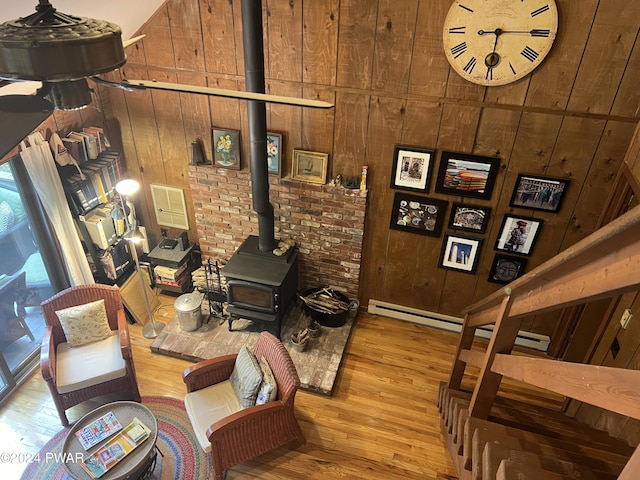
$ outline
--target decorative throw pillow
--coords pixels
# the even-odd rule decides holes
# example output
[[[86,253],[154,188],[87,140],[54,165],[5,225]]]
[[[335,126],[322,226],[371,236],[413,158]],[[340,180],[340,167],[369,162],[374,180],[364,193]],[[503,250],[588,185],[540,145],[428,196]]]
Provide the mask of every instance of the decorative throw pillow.
[[[103,299],[97,301],[60,310],[55,312],[59,319],[68,343],[70,347],[78,347],[90,343],[102,340],[114,334],[109,326],[105,307]]]
[[[15,222],[15,215],[11,207],[7,201],[3,200],[0,204],[0,233],[14,226]]]
[[[276,399],[277,395],[277,384],[270,367],[268,363],[264,357],[262,357],[259,363],[263,376],[263,380],[256,399],[256,405],[261,405]]]
[[[230,382],[238,399],[243,407],[246,408],[255,405],[256,397],[262,381],[262,373],[257,361],[246,345],[240,349],[237,356],[233,371],[230,377]]]

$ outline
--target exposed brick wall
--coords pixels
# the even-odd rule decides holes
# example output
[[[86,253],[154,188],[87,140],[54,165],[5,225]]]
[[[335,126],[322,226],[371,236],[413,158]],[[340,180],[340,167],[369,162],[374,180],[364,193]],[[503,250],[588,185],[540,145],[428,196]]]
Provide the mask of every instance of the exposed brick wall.
[[[292,239],[299,248],[299,289],[324,285],[329,285],[344,288],[350,298],[357,298],[359,282],[367,193],[328,185],[317,185],[270,175],[270,201],[274,208],[276,239]],[[204,259],[227,261],[244,240],[250,235],[258,235],[257,215],[252,208],[250,173],[205,165],[188,167],[200,247]]]

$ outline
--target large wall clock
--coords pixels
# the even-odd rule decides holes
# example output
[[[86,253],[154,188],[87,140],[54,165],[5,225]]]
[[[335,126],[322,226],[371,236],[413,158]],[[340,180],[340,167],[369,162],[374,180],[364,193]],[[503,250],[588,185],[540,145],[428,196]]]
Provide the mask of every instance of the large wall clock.
[[[543,60],[550,50],[556,36],[558,25],[558,11],[554,0],[456,0],[451,6],[444,23],[443,34],[444,51],[449,62],[454,70],[465,79],[474,83],[487,86],[502,85],[516,81],[533,71]]]

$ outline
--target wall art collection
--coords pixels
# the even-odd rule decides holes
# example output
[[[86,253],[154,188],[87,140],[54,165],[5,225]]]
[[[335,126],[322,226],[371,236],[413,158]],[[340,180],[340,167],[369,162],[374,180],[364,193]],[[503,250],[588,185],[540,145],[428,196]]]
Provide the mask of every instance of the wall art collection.
[[[475,200],[491,200],[501,162],[498,158],[443,151],[440,156],[434,189],[435,193],[462,197],[466,197],[464,201],[453,202],[448,218],[447,228],[451,230],[444,233],[438,267],[472,274],[476,272],[484,239],[481,235],[487,231],[492,209],[486,206],[478,205]],[[391,175],[390,187],[398,190],[410,190],[414,193],[395,192],[390,222],[391,229],[435,237],[439,237],[444,224],[449,201],[419,195],[428,193],[436,159],[436,150],[428,148],[405,145],[395,145]],[[494,245],[495,254],[487,280],[496,283],[507,284],[524,274],[527,263],[526,257],[530,256],[539,236],[544,220],[525,214],[504,214]],[[517,177],[508,206],[518,209],[538,210],[555,213],[559,211],[570,180],[522,173]]]

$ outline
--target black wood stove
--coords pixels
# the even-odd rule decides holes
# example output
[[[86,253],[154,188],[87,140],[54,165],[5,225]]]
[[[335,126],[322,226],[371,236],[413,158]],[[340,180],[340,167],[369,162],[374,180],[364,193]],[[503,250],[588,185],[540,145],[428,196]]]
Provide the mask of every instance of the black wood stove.
[[[283,316],[296,295],[298,276],[298,250],[290,247],[281,257],[272,253],[277,246],[274,234],[274,210],[269,201],[269,182],[266,141],[267,137],[265,102],[261,101],[247,101],[249,128],[251,181],[253,208],[258,216],[259,235],[247,238],[221,270],[226,279],[229,322],[230,331],[234,318],[245,318],[251,320],[277,323],[279,334]],[[242,19],[246,85],[249,92],[265,93],[262,16],[261,2],[253,0],[242,0]]]

